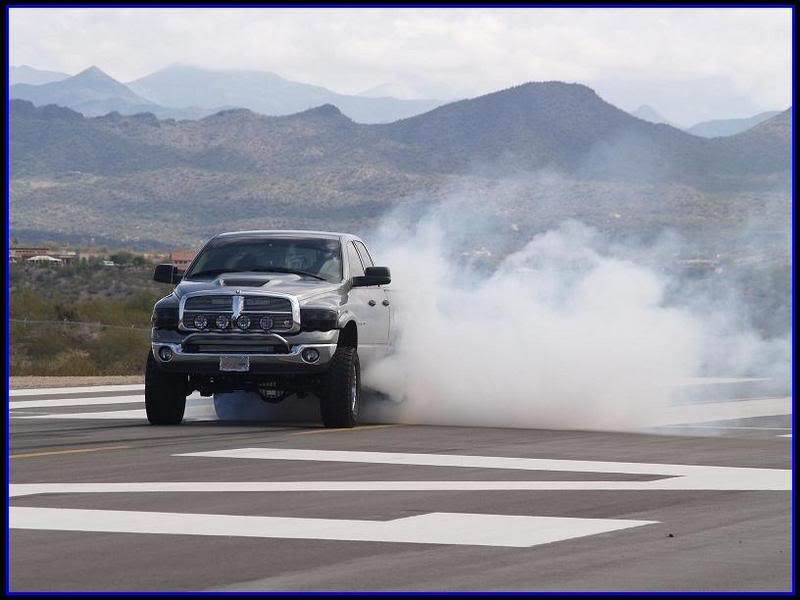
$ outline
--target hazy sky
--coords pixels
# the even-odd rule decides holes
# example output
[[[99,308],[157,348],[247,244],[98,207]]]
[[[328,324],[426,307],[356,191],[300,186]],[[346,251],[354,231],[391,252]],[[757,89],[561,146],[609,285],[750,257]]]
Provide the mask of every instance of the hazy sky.
[[[547,80],[578,81],[592,86],[607,100],[629,111],[646,103],[681,125],[705,119],[746,116],[762,110],[786,108],[791,102],[791,13],[788,8],[730,9],[577,8],[567,9],[410,9],[136,8],[11,8],[10,13],[10,62],[74,73],[94,64],[124,82],[177,62],[215,68],[268,70],[294,80],[318,84],[342,93],[358,93],[374,88],[398,96],[449,98],[473,96],[528,81]]]

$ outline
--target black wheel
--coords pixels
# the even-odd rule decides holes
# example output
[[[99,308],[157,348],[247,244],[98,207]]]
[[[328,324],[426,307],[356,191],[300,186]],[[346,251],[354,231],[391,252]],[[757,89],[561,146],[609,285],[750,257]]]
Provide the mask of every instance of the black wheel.
[[[329,428],[353,428],[356,424],[360,407],[361,393],[360,366],[356,348],[350,347],[341,347],[336,350],[329,366],[320,398],[320,406],[323,424]]]
[[[160,369],[151,351],[148,355],[145,377],[145,404],[148,421],[153,425],[173,425],[182,423],[185,409],[187,380],[185,375],[169,373]]]

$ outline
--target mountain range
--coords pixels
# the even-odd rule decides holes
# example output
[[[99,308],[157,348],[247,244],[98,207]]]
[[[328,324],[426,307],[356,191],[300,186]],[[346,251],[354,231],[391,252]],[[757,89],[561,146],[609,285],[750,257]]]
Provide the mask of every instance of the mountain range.
[[[630,113],[634,116],[652,123],[661,124],[667,124],[681,129],[693,135],[706,138],[731,136],[745,131],[779,114],[782,111],[765,111],[749,117],[726,119],[717,119],[699,122],[689,127],[681,127],[670,121],[649,105],[643,105]]]
[[[39,85],[70,78],[69,74],[61,72],[37,69],[27,65],[13,66],[12,64],[9,71],[9,84],[14,85],[19,83],[28,84]]]
[[[685,130],[694,135],[705,137],[722,137],[732,135],[743,132],[777,115],[781,111],[766,111],[747,118],[729,119],[720,119],[701,122],[694,125]]]
[[[334,104],[355,121],[366,123],[390,122],[430,110],[441,103],[434,100],[405,100],[389,97],[367,97],[338,94],[323,87],[291,81],[269,72],[249,71],[218,71],[179,65],[174,65],[126,84],[116,80],[97,67],[91,67],[73,76],[36,70],[29,67],[14,67],[12,74],[11,98],[28,100],[39,106],[54,104],[70,108],[88,116],[99,116],[114,112],[126,115],[149,112],[161,118],[196,119],[230,108],[246,108],[265,115],[287,115],[328,103]]]
[[[573,217],[614,231],[655,231],[669,225],[701,239],[710,228],[740,227],[747,215],[778,211],[774,226],[786,226],[782,204],[788,197],[791,115],[787,110],[743,133],[723,138],[703,139],[667,125],[649,123],[608,104],[587,86],[557,82],[528,83],[473,99],[450,103],[419,115],[386,124],[357,124],[331,103],[287,116],[264,116],[245,109],[225,110],[197,120],[160,119],[151,113],[126,116],[116,113],[90,118],[70,109],[16,100],[11,105],[12,220],[15,231],[38,235],[78,235],[90,228],[96,236],[148,245],[194,243],[220,229],[294,227],[358,230],[375,224],[377,217],[403,206],[418,212],[443,201],[468,200],[466,214],[531,231]]]
[[[11,98],[30,100],[37,105],[55,104],[73,109],[87,116],[100,116],[113,112],[129,115],[147,111],[161,118],[198,119],[226,109],[246,108],[258,113],[271,116],[289,115],[325,104],[335,105],[348,117],[359,123],[387,123],[427,112],[443,103],[436,100],[407,98],[414,95],[414,82],[388,82],[353,95],[338,94],[320,86],[295,82],[269,72],[237,70],[213,70],[184,65],[173,65],[127,83],[117,81],[96,67],[91,67],[73,76],[61,72],[40,70],[23,64],[10,69]],[[691,134],[703,137],[720,137],[740,133],[777,114],[780,111],[768,111],[745,118],[705,121],[683,129]],[[678,127],[649,105],[642,105],[630,114],[646,121]]]

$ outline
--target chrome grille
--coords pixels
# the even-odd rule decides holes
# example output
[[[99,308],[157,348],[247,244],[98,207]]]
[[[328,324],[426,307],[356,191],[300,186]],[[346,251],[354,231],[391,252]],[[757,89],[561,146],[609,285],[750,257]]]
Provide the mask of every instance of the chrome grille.
[[[292,310],[291,303],[288,299],[268,296],[244,296],[243,312],[258,312],[281,313],[288,313],[290,316]]]
[[[185,299],[181,319],[181,325],[184,330],[193,331],[229,331],[233,332],[240,331],[233,317],[235,312],[240,309],[240,314],[250,314],[252,325],[246,331],[253,333],[272,331],[279,332],[287,332],[292,330],[295,325],[292,302],[287,298],[276,296],[260,295],[218,294],[216,295],[206,295],[190,296]],[[216,324],[216,318],[221,315],[225,315],[231,320],[227,328],[221,330]],[[204,329],[200,329],[194,325],[195,318],[201,315],[205,316],[208,324]],[[268,330],[261,329],[260,325],[263,316],[272,320],[273,324]]]
[[[186,311],[199,311],[222,312],[232,312],[232,296],[222,295],[217,296],[203,296],[187,297],[184,309]]]

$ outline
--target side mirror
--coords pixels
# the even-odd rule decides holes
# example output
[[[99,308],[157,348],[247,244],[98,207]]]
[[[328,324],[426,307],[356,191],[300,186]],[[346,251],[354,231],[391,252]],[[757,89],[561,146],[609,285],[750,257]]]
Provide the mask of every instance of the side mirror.
[[[365,276],[358,276],[353,278],[353,287],[359,287],[390,284],[391,280],[390,271],[388,267],[378,267],[374,266],[365,268]]]
[[[171,284],[180,282],[183,274],[175,265],[169,264],[160,264],[155,267],[153,278],[155,282],[167,283]]]

